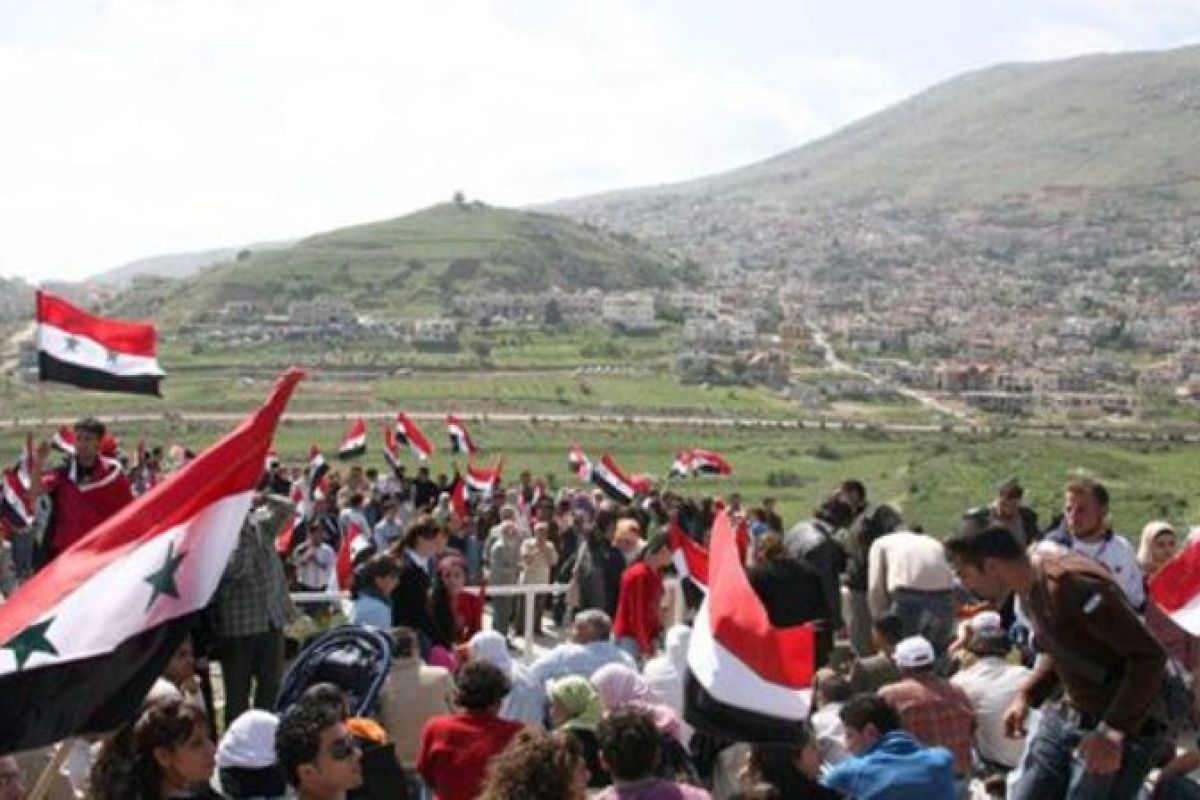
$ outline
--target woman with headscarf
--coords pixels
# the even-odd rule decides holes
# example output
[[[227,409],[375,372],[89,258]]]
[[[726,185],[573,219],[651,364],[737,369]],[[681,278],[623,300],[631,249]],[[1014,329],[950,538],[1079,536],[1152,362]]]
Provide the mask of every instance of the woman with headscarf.
[[[1177,537],[1174,529],[1169,522],[1161,521],[1154,521],[1145,525],[1142,530],[1137,552],[1137,560],[1148,580],[1175,555],[1177,544]]]
[[[610,785],[611,779],[600,759],[596,728],[603,716],[603,708],[596,690],[588,680],[580,676],[573,675],[549,681],[547,685],[547,694],[550,704],[550,717],[554,728],[568,734],[578,742],[590,774],[588,788],[600,788]]]
[[[498,667],[508,678],[512,686],[501,707],[499,714],[500,718],[540,728],[544,726],[546,702],[540,687],[534,683],[525,667],[512,659],[504,637],[497,632],[488,630],[476,633],[468,643],[468,653],[470,661],[485,661]]]
[[[643,678],[652,691],[682,720],[684,712],[684,678],[687,671],[686,660],[691,628],[685,625],[674,625],[666,632],[664,653],[648,661],[642,670]],[[692,736],[692,728],[681,720],[680,727],[680,741],[686,748]]]

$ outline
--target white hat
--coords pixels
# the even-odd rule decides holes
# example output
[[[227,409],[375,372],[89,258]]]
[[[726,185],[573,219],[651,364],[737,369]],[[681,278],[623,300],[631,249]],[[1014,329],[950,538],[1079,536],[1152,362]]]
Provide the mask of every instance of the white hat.
[[[894,658],[896,665],[902,669],[918,668],[932,665],[936,659],[933,648],[929,641],[920,635],[905,638],[898,643],[895,649]]]
[[[999,613],[993,610],[984,610],[977,613],[968,620],[969,628],[973,631],[978,631],[987,628],[1003,628],[1003,624],[1002,619]]]
[[[279,723],[278,717],[266,711],[251,708],[238,717],[230,726],[222,738],[217,753],[217,765],[222,768],[262,768],[274,765],[276,761],[274,742],[276,729]]]

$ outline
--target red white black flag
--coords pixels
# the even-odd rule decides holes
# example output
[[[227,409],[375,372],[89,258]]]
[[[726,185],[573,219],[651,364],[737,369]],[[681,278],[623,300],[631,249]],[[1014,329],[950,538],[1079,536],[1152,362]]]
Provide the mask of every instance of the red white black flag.
[[[680,577],[687,577],[702,589],[707,589],[709,578],[709,555],[707,550],[687,534],[677,520],[672,519],[668,527],[669,540],[673,563]]]
[[[115,729],[132,718],[197,615],[209,604],[239,539],[274,431],[302,371],[292,369],[279,381],[265,404],[239,427],[178,472],[88,533],[22,586],[0,608],[0,754],[38,747],[72,736]]]
[[[1149,581],[1149,594],[1156,604],[1178,625],[1193,636],[1200,636],[1200,541],[1191,541],[1176,556],[1159,570]]]
[[[591,465],[591,481],[604,491],[607,496],[618,502],[627,503],[631,502],[638,493],[646,490],[645,479],[630,478],[620,469],[610,454],[604,454],[599,462]]]
[[[690,469],[693,474],[709,474],[728,475],[732,474],[732,468],[728,461],[715,452],[693,448],[690,452]]]
[[[367,426],[363,417],[358,417],[348,428],[338,449],[338,459],[346,459],[359,457],[366,453]]]
[[[726,512],[720,511],[714,524],[710,544],[708,593],[697,614],[689,644],[685,682],[685,719],[697,729],[725,739],[753,743],[795,742],[810,711],[812,681],[815,670],[815,638],[812,623],[786,628],[773,627],[762,601],[749,582],[738,556],[736,535]]]
[[[28,434],[21,457],[15,465],[4,470],[0,475],[0,534],[7,530],[22,530],[33,523],[37,512],[36,503],[32,495],[31,471],[34,457],[32,434]]]
[[[37,291],[37,340],[40,380],[63,383],[99,391],[160,395],[160,383],[165,375],[156,357],[156,332],[153,324],[106,319],[93,315],[47,292]]]
[[[407,445],[418,460],[424,461],[430,458],[433,452],[433,447],[418,426],[405,413],[401,412],[397,414],[395,432],[398,442]]]
[[[448,435],[450,440],[451,452],[469,455],[476,454],[477,448],[466,428],[456,416],[449,414],[446,418]]]
[[[568,468],[573,473],[581,480],[587,482],[591,482],[591,473],[592,467],[591,462],[582,450],[578,444],[573,444],[568,453]]]
[[[397,473],[400,467],[399,454],[399,447],[395,431],[392,426],[385,426],[384,433],[384,445],[383,454],[386,462],[393,473]]]

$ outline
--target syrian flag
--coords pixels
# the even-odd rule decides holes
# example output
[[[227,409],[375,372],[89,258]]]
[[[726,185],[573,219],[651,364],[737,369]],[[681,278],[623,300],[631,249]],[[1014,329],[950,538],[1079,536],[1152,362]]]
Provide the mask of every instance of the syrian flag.
[[[366,453],[367,426],[363,418],[359,417],[349,426],[338,449],[338,458],[343,460],[360,457]]]
[[[433,452],[433,447],[417,425],[404,413],[399,412],[396,419],[395,430],[397,441],[408,446],[416,458],[420,461],[428,460]]]
[[[384,447],[383,454],[386,462],[393,473],[398,473],[400,467],[399,456],[399,450],[397,438],[394,428],[385,426],[384,435]]]
[[[587,482],[591,481],[592,466],[591,462],[583,452],[579,445],[573,444],[568,453],[568,469],[581,480]]]
[[[680,450],[672,464],[669,473],[670,477],[687,477],[691,474],[692,464],[692,452],[686,448]]]
[[[735,533],[725,512],[719,513],[714,524],[710,546],[709,591],[696,616],[688,650],[685,683],[685,720],[697,729],[725,739],[753,743],[783,743],[796,741],[810,710],[812,680],[815,669],[815,641],[812,623],[786,628],[773,628],[763,603],[750,584],[737,556]]]
[[[460,476],[454,483],[450,495],[450,503],[452,511],[460,521],[465,522],[470,514],[470,501],[467,494],[466,481]]]
[[[49,293],[39,290],[37,294],[37,344],[39,364],[39,380],[64,383],[91,390],[143,394],[160,396],[160,381],[166,376],[156,357],[156,331],[152,324],[105,319],[88,313]]]
[[[307,471],[307,482],[309,489],[310,496],[315,497],[321,486],[329,470],[329,465],[325,460],[319,449],[316,445],[311,445],[310,450],[309,465]]]
[[[486,499],[490,498],[500,478],[503,466],[502,458],[493,468],[485,468],[476,466],[472,464],[468,464],[463,480],[468,495],[478,499]]]
[[[693,474],[708,474],[729,475],[733,472],[731,465],[722,457],[714,452],[696,449],[691,451],[690,469]]]
[[[1151,598],[1177,625],[1193,636],[1200,636],[1200,539],[1189,543],[1155,574],[1149,581],[1149,590]]]
[[[275,545],[276,552],[280,555],[286,557],[292,550],[294,544],[295,532],[302,527],[308,512],[307,502],[303,488],[298,481],[292,484],[289,499],[294,507],[292,518],[288,522],[276,538]]]
[[[672,519],[668,528],[669,544],[672,555],[672,561],[680,577],[688,578],[701,589],[707,590],[709,579],[709,552],[685,532],[677,520]]]
[[[0,722],[0,754],[44,746],[68,737],[112,730],[134,719],[149,690],[200,612],[208,605],[238,542],[275,428],[303,371],[292,369],[278,381],[266,403],[233,431],[168,480],[102,523],[30,579],[0,607],[0,697],[4,698]]]
[[[630,503],[638,492],[631,481],[619,468],[609,454],[604,454],[599,463],[592,464],[591,471],[591,479],[593,483],[603,490],[606,495],[617,502]]]
[[[0,472],[0,528],[6,528],[10,530],[22,530],[32,524],[36,518],[37,506],[32,494],[31,474],[34,455],[32,434],[28,434],[21,457],[17,464]]]
[[[476,453],[477,449],[466,428],[456,416],[448,415],[446,419],[451,448],[451,452],[470,456]]]
[[[73,457],[75,454],[75,444],[76,440],[74,430],[68,426],[60,426],[52,440],[52,446],[56,449],[65,454]]]
[[[341,540],[335,563],[335,568],[331,573],[327,590],[331,592],[349,591],[352,585],[355,562],[358,556],[372,545],[359,523],[351,521],[348,526],[346,531]]]

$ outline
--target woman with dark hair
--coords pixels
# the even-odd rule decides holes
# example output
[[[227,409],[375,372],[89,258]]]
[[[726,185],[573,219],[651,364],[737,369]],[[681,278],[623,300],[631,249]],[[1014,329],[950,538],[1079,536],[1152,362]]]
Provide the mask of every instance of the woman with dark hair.
[[[215,746],[209,735],[207,719],[202,710],[178,697],[168,696],[148,702],[138,719],[110,736],[104,741],[90,775],[91,795],[96,800],[165,800],[169,798],[186,798],[192,800],[209,800],[222,797],[208,786],[215,768]]]
[[[392,547],[392,554],[400,564],[400,570],[396,586],[392,593],[392,627],[408,627],[417,632],[422,656],[427,657],[431,644],[437,634],[429,609],[428,595],[431,587],[435,556],[445,547],[445,537],[443,531],[429,515],[422,515],[411,523],[402,540]]]
[[[580,753],[578,744],[570,737],[533,730],[525,730],[518,734],[509,746],[492,760],[480,800],[586,800],[588,770]]]
[[[795,743],[766,745],[762,744],[752,746],[741,781],[745,790],[767,783],[779,792],[778,796],[790,800],[838,800],[842,794],[819,784],[821,757],[814,733],[808,726],[803,726]]]
[[[747,570],[747,578],[764,605],[772,626],[787,627],[811,621],[816,622],[816,666],[826,665],[833,648],[835,630],[830,622],[834,617],[824,590],[821,575],[813,565],[790,555],[782,537],[774,532],[762,536],[758,544],[756,563]]]
[[[616,644],[640,662],[656,653],[658,639],[663,631],[662,604],[664,588],[662,573],[672,561],[668,534],[658,534],[644,547],[634,563],[622,575],[616,613],[613,626],[613,636]]]
[[[382,552],[373,556],[355,571],[353,590],[353,604],[350,620],[352,624],[367,625],[386,631],[391,629],[392,610],[392,594],[398,583],[400,570],[395,557]]]
[[[464,591],[467,579],[467,562],[455,552],[442,557],[437,563],[430,594],[430,612],[435,631],[432,642],[453,652],[455,648],[466,643],[482,629],[484,602],[483,595]]]

